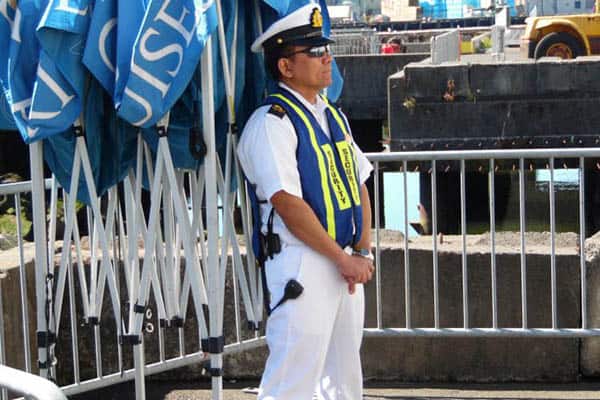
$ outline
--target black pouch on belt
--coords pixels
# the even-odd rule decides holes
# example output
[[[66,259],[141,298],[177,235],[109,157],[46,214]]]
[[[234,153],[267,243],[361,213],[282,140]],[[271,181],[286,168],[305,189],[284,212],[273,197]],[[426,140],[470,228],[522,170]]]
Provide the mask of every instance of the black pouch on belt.
[[[273,259],[274,255],[275,255],[281,252],[281,243],[279,235],[273,232],[273,228],[274,208],[272,208],[267,222],[267,230],[266,234],[260,234],[260,240],[262,249],[267,258]]]

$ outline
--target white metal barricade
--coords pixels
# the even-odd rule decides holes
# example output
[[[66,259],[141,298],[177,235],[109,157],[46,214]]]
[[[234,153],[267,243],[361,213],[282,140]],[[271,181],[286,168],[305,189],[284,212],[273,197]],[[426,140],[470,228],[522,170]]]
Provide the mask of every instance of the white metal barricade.
[[[404,209],[407,210],[407,175],[409,162],[427,162],[431,186],[431,233],[433,292],[433,327],[413,327],[411,313],[411,282],[410,247],[408,235],[404,235],[404,283],[405,305],[404,314],[406,323],[404,327],[385,327],[382,322],[382,314],[379,222],[378,213],[375,218],[376,230],[376,297],[377,327],[365,330],[366,336],[411,336],[526,337],[585,337],[600,336],[600,327],[588,326],[587,304],[593,293],[588,293],[585,245],[586,222],[584,199],[585,188],[586,160],[600,158],[600,149],[582,149],[491,150],[389,153],[368,154],[375,166],[375,203],[379,204],[378,176],[381,170],[380,165],[388,162],[401,163],[404,189]],[[511,159],[519,178],[519,209],[521,326],[500,326],[498,320],[498,305],[496,257],[495,182],[496,170],[499,163]],[[526,160],[546,163],[550,176],[548,190],[550,237],[549,255],[551,280],[549,293],[541,294],[551,299],[551,326],[547,328],[532,327],[528,314],[528,292],[526,246],[525,234],[527,230],[526,221],[525,176],[533,167]],[[466,217],[468,201],[466,197],[466,161],[478,160],[486,166],[488,173],[490,243],[491,309],[492,327],[472,326],[469,322],[468,255],[467,242]],[[554,180],[555,166],[560,159],[562,166],[567,160],[575,163],[578,173],[579,267],[580,327],[561,327],[558,310],[558,287],[556,255],[556,193]],[[458,162],[460,166],[460,217],[462,268],[462,327],[441,327],[440,322],[440,272],[438,242],[438,224],[437,183],[440,166],[450,162]],[[404,215],[404,232],[408,232],[408,214]],[[481,208],[481,203],[472,206]]]
[[[340,30],[332,32],[332,39],[336,41],[331,44],[332,54],[337,55],[347,55],[370,54],[378,54],[380,49],[379,36],[376,31],[369,29],[359,29],[357,30]]]
[[[65,294],[68,293],[73,362],[73,382],[64,388],[65,393],[72,394],[134,378],[136,385],[136,398],[145,399],[144,375],[209,359],[215,399],[220,398],[222,383],[222,356],[224,352],[237,351],[261,342],[255,338],[262,316],[262,287],[251,255],[248,259],[251,267],[246,266],[234,231],[232,212],[235,196],[231,189],[232,168],[236,170],[242,211],[248,209],[235,153],[233,98],[235,83],[235,44],[231,50],[233,55],[227,54],[220,1],[217,1],[218,31],[226,89],[230,128],[223,174],[216,151],[213,94],[213,70],[211,38],[207,42],[201,58],[202,123],[207,153],[200,171],[178,171],[174,168],[168,142],[169,112],[157,124],[158,143],[155,160],[139,136],[136,168],[130,171],[122,186],[122,197],[115,186],[102,199],[97,196],[80,120],[75,125],[77,143],[71,177],[71,197],[62,192],[65,220],[60,262],[55,262],[55,239],[60,191],[55,181],[51,182],[49,237],[46,236],[45,193],[41,142],[30,145],[31,162],[36,278],[38,367],[43,377],[55,377],[57,361],[55,357],[57,338],[65,334],[60,324]],[[243,340],[239,326],[234,341],[226,346],[223,334],[223,317],[227,253],[231,247],[234,255],[234,297],[241,291],[247,316],[252,328],[249,340]],[[92,327],[95,359],[95,378],[85,379],[80,374],[77,311],[76,304],[81,301],[83,320]],[[84,255],[76,214],[75,194],[82,174],[90,200],[88,211],[89,254]],[[147,320],[152,312],[148,308],[151,294],[155,304],[158,321],[159,362],[146,363],[142,329],[150,333],[154,328]],[[111,316],[115,329],[111,341],[116,345],[117,371],[107,372],[103,369],[107,356],[103,350],[100,326],[103,322],[103,313]],[[198,326],[196,351],[186,353],[183,326],[185,318],[195,320]],[[170,358],[165,355],[165,332],[169,327],[178,330],[179,355]],[[141,187],[145,172],[150,183],[150,210],[147,220],[141,208]],[[31,371],[29,327],[24,323],[24,345],[26,349],[26,370]],[[125,351],[132,349],[134,369],[126,369]],[[21,254],[21,285],[25,285],[25,265]],[[104,305],[105,288],[110,294],[110,308]],[[192,316],[187,312],[190,295],[193,306]],[[221,218],[218,209],[219,198],[223,205]],[[189,182],[189,191],[184,190],[184,179]],[[26,286],[22,286],[22,298],[26,298]],[[23,320],[27,320],[27,309],[23,307]],[[139,245],[143,245],[143,258],[141,262]],[[234,31],[237,36],[237,8]],[[193,209],[188,213],[188,197]],[[15,192],[18,206],[20,192]],[[241,313],[236,302],[236,316]],[[107,210],[101,210],[104,201]]]
[[[455,29],[446,33],[432,37],[431,40],[431,63],[435,65],[445,62],[454,61],[458,61],[460,58],[460,29]]]
[[[491,29],[492,51],[492,56],[495,60],[500,61],[504,61],[505,57],[505,35],[506,27],[501,25],[494,25]]]
[[[375,184],[384,164],[401,165],[402,181],[406,193],[408,166],[416,162],[427,163],[429,169],[423,172],[430,177],[432,196],[431,223],[433,322],[431,326],[419,326],[413,323],[411,308],[417,300],[411,296],[411,245],[406,234],[402,246],[404,250],[404,309],[397,311],[405,315],[405,326],[385,326],[382,316],[383,300],[382,293],[380,230],[378,215],[375,219],[376,228],[375,245],[377,272],[373,283],[376,306],[376,326],[365,330],[365,336],[495,337],[600,337],[600,329],[588,323],[587,301],[595,294],[588,292],[585,247],[579,246],[580,272],[580,327],[562,327],[558,311],[558,293],[561,282],[557,279],[556,242],[556,207],[554,181],[554,165],[557,160],[567,160],[578,168],[579,186],[578,218],[580,243],[585,243],[585,209],[583,200],[585,175],[585,162],[600,158],[600,149],[545,149],[537,150],[458,151],[368,154],[375,166]],[[495,243],[496,227],[494,208],[495,200],[494,189],[497,166],[508,160],[515,164],[514,174],[518,174],[519,192],[521,307],[521,323],[515,326],[502,326],[498,317],[498,274]],[[525,176],[530,172],[529,161],[547,163],[549,170],[548,200],[550,208],[550,241],[548,270],[551,276],[551,284],[546,294],[551,300],[551,327],[541,328],[531,324],[527,294],[531,284],[527,279]],[[448,162],[459,163],[460,185],[461,244],[462,262],[460,277],[462,284],[462,326],[446,327],[441,323],[442,317],[440,309],[440,273],[442,266],[439,259],[436,193],[441,166]],[[478,159],[485,167],[488,173],[490,221],[490,246],[491,326],[477,326],[469,323],[469,306],[473,301],[469,292],[469,270],[466,225],[466,208],[473,206],[466,197],[466,163]],[[70,328],[72,359],[54,359],[53,353],[43,349],[42,355],[50,358],[54,376],[64,365],[73,364],[73,379],[62,388],[66,395],[84,392],[135,378],[136,370],[125,367],[126,362],[120,345],[118,354],[108,353],[99,334],[92,342],[93,352],[101,355],[101,359],[96,358],[95,377],[82,377],[78,352],[85,349],[82,345],[82,333],[78,331],[77,311],[74,303],[82,300],[83,289],[76,290],[74,284],[78,280],[74,263],[67,264],[66,289],[69,299],[69,323],[56,332],[60,340]],[[191,351],[187,342],[193,339],[194,333],[180,328],[161,324],[157,331],[160,350],[158,359],[148,359],[143,365],[143,374],[148,375],[192,364],[208,361],[208,355],[199,345]],[[263,345],[265,341],[252,330],[243,331],[240,325],[241,304],[255,306],[252,302],[240,301],[236,294],[239,287],[234,287],[234,307],[214,318],[228,318],[229,338],[221,354],[211,354],[214,359],[210,368],[219,368],[223,354],[232,354]],[[14,196],[16,209],[19,213],[20,197],[31,189],[29,182],[0,186],[0,194]],[[27,361],[31,356],[27,309],[23,307],[21,318],[23,322],[23,352]],[[21,250],[21,265],[19,271],[22,304],[27,304],[26,279],[26,267]],[[161,272],[158,284],[161,288],[175,284],[175,278]],[[118,370],[102,370],[102,362],[112,358],[119,358]],[[132,258],[128,256],[112,264],[118,276],[125,276],[123,259]],[[167,346],[175,340],[178,351],[174,357],[165,355]],[[6,363],[4,337],[0,334],[0,362]],[[232,280],[242,285],[251,283],[247,273]],[[144,258],[157,258],[156,245],[146,251]],[[177,243],[174,260],[182,259],[180,240],[174,239]],[[214,398],[218,398],[221,384],[214,376]],[[379,189],[375,187],[375,211],[379,215]],[[222,269],[205,281],[221,279],[225,280]],[[231,218],[213,208],[214,213],[224,222]],[[112,250],[120,246],[119,238],[111,237]],[[50,293],[45,277],[43,299]],[[200,336],[205,339],[219,335],[219,331]],[[53,192],[53,181],[47,181],[44,187]],[[90,281],[91,266],[82,273]],[[177,335],[167,340],[171,328],[175,328]],[[115,324],[110,324],[113,330],[114,340],[118,340]],[[31,372],[32,366],[26,363],[21,369]],[[404,216],[404,228],[408,231],[408,217]],[[4,326],[4,314],[0,313],[0,327]],[[164,237],[158,248],[163,248],[167,244]],[[157,287],[156,293],[162,293],[166,299],[166,292]],[[251,316],[248,312],[245,318],[250,322],[254,322]],[[217,190],[223,183],[215,180]],[[406,210],[407,197],[402,199]],[[81,255],[74,254],[76,263]],[[220,235],[221,243],[227,236]],[[162,271],[164,267],[157,266],[157,271]],[[240,268],[234,259],[233,266]],[[146,333],[147,338],[152,338],[152,334]],[[254,300],[254,294],[246,294]],[[124,299],[129,295],[120,293]],[[42,315],[43,323],[48,320]],[[175,236],[181,233],[174,231]]]
[[[25,395],[28,399],[43,400],[66,400],[67,398],[59,388],[53,383],[48,380],[33,374],[27,373],[20,370],[8,367],[4,365],[0,365],[0,387],[7,389],[19,394]]]

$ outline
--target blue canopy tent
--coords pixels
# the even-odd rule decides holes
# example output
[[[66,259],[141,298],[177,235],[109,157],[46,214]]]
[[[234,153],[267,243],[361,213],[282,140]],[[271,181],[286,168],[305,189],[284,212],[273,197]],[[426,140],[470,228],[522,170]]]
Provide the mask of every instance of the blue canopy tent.
[[[14,122],[14,120],[10,111],[10,107],[5,97],[3,91],[0,95],[0,130],[16,130],[17,128]]]
[[[159,40],[155,34],[142,37],[135,47],[139,32],[148,30],[148,15],[158,14],[163,2],[144,0],[129,1],[101,0],[25,0],[18,3],[22,16],[20,41],[9,40],[15,9],[8,0],[4,0],[6,13],[0,24],[4,49],[10,50],[1,56],[0,78],[5,96],[9,101],[14,120],[7,119],[4,111],[2,129],[17,127],[26,143],[48,138],[45,159],[61,185],[69,191],[73,149],[72,126],[77,118],[82,118],[98,196],[122,179],[135,160],[132,142],[137,132],[136,126],[150,128],[170,109],[176,114],[170,123],[171,129],[182,131],[169,137],[172,148],[177,154],[175,167],[199,166],[190,154],[188,137],[192,122],[192,101],[198,99],[201,74],[195,73],[205,40],[215,29],[214,7],[209,7],[206,17],[199,22],[196,38],[184,52],[176,48],[168,48],[160,60],[140,62],[140,45]],[[235,105],[237,124],[241,125],[261,100],[264,89],[265,74],[260,58],[248,51],[249,44],[255,37],[254,10],[243,2],[238,2],[243,9],[239,11],[237,50]],[[223,74],[218,44],[213,42],[213,60],[215,76],[214,99],[217,112],[216,121],[218,147],[223,148],[228,127]],[[310,1],[308,0],[264,0],[259,7],[264,26]],[[235,0],[223,1],[223,16],[228,40],[233,36]],[[342,80],[334,71],[336,78],[327,95],[334,100],[339,96]],[[156,68],[156,62],[170,66],[163,70],[164,77],[155,77],[145,67]],[[85,185],[79,185],[78,199],[90,203]],[[151,144],[157,140],[153,129],[144,130],[144,137]],[[135,100],[137,92],[142,92],[149,103],[143,104]],[[177,36],[161,35],[161,39],[169,43]],[[154,85],[148,83],[140,76],[153,77]],[[130,65],[140,73],[131,75]],[[114,158],[114,150],[125,153]],[[59,10],[63,3],[70,5],[64,10]],[[327,17],[324,30],[330,30]],[[176,2],[167,2],[174,10]],[[152,115],[146,119],[145,110]],[[149,55],[159,51],[148,50]],[[38,70],[45,73],[41,79]],[[190,0],[191,5],[199,2]]]
[[[161,321],[175,322],[182,317],[191,291],[203,341],[222,337],[226,257],[219,257],[219,224],[218,197],[223,204],[222,255],[232,246],[236,263],[242,264],[230,211],[234,190],[239,189],[243,212],[245,197],[235,156],[236,131],[261,102],[267,86],[262,56],[249,52],[251,42],[276,19],[312,1],[308,0],[93,0],[0,0],[0,49],[8,49],[0,54],[0,83],[15,125],[25,142],[30,145],[34,206],[34,233],[36,240],[36,289],[39,307],[49,301],[46,280],[55,263],[49,263],[46,237],[42,157],[67,194],[66,226],[63,247],[79,242],[74,214],[76,198],[88,204],[94,213],[94,244],[102,251],[99,270],[94,263],[88,292],[84,272],[80,271],[86,318],[99,318],[104,288],[107,283],[119,338],[133,337],[137,398],[144,398],[143,353],[139,339],[143,317],[135,308],[146,303],[152,288]],[[247,267],[236,268],[249,321],[258,327],[262,316],[262,292],[253,262]],[[119,266],[108,248],[114,230],[129,237],[128,249],[122,242],[130,305],[128,323],[123,322],[115,275]],[[58,331],[67,269],[59,267],[53,317],[47,322],[38,311],[38,331]],[[137,205],[142,183],[151,191],[150,215],[146,218]],[[194,199],[193,217],[188,217],[182,171],[187,171]],[[183,283],[173,259],[181,249],[185,255],[186,265]],[[335,100],[341,91],[342,79],[334,67],[334,83],[327,94]],[[195,239],[204,229],[199,207],[206,198],[206,240],[197,244]],[[125,219],[120,209],[115,186],[122,181],[125,188]],[[146,254],[140,267],[137,257],[137,237],[143,238]],[[212,366],[217,371],[222,363],[221,351],[210,354]],[[101,214],[99,196],[108,195],[108,210]],[[221,376],[212,376],[216,399],[221,386]],[[51,351],[40,348],[38,356],[44,366]],[[324,11],[326,33],[330,28],[324,0],[319,0]],[[70,253],[63,250],[61,265],[67,264]],[[50,374],[50,368],[40,368],[41,375]],[[165,227],[160,228],[160,207]],[[2,123],[0,129],[10,128],[10,123]]]

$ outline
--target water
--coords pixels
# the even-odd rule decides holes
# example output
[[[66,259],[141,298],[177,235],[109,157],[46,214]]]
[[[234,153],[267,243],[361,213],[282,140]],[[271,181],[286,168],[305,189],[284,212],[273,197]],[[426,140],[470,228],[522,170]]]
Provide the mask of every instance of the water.
[[[579,169],[554,169],[554,185],[556,190],[565,191],[579,191]],[[536,171],[536,189],[543,191],[547,191],[550,180],[550,169],[541,169]]]
[[[386,229],[396,230],[404,233],[404,226],[406,212],[404,206],[404,188],[403,173],[397,172],[395,173],[389,172],[384,174],[384,203],[385,225]],[[408,206],[408,222],[419,222],[419,214],[417,208],[420,196],[419,172],[407,172],[407,188],[408,196],[407,200]],[[413,237],[418,236],[418,233],[409,225],[408,237]]]
[[[394,173],[388,172],[384,174],[384,196],[385,228],[399,231],[404,233],[404,221],[405,216],[404,201],[404,191],[403,174],[399,172]],[[413,172],[407,173],[408,209],[408,222],[419,222],[419,217],[417,206],[420,201],[420,194],[419,173]],[[556,191],[575,191],[579,190],[579,182],[578,169],[554,169],[554,183]],[[550,171],[547,169],[540,169],[536,171],[536,190],[547,192],[550,179]],[[418,236],[418,233],[409,225],[408,237],[413,237]]]

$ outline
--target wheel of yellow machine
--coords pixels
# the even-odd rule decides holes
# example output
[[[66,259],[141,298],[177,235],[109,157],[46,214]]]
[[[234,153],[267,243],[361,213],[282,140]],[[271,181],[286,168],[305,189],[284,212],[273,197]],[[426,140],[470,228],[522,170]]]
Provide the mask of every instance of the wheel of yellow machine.
[[[570,59],[574,58],[572,49],[568,45],[564,43],[557,43],[550,46],[545,53],[545,56],[550,57],[558,57],[564,59]]]
[[[552,32],[542,38],[535,48],[534,57],[537,59],[543,57],[558,57],[564,59],[571,59],[585,54],[584,49],[580,41],[571,34],[564,32]]]

